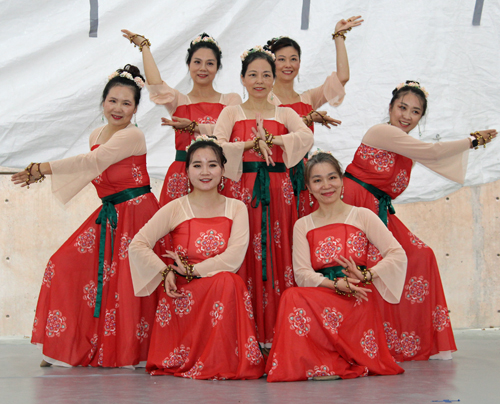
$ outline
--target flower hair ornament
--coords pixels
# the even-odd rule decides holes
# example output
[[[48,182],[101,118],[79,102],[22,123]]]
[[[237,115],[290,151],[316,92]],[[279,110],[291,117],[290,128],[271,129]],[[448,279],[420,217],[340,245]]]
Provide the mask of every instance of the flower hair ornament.
[[[199,35],[191,42],[191,46],[193,46],[201,42],[209,42],[215,44],[221,53],[222,53],[222,51],[218,43],[214,38],[210,36],[206,36],[202,37],[203,36]]]
[[[195,139],[191,141],[190,145],[186,147],[186,151],[189,150],[190,147],[196,143],[201,141],[206,142],[211,142],[217,145],[217,146],[222,147],[220,142],[214,137],[208,136],[204,134],[197,136]]]
[[[429,94],[424,87],[420,85],[420,83],[413,81],[409,81],[407,82],[398,84],[396,87],[396,89],[398,92],[401,88],[406,87],[412,87],[420,89],[424,94],[426,99],[428,98]]]
[[[264,49],[264,47],[258,45],[254,47],[243,52],[243,53],[240,57],[243,62],[249,55],[250,54],[258,52],[264,53],[268,55],[274,62],[275,58],[275,55],[271,52],[268,50]]]
[[[120,72],[119,74],[117,70],[110,75],[108,77],[108,81],[116,77],[123,77],[128,79],[132,81],[141,89],[143,88],[145,84],[143,80],[138,76],[134,78],[131,73],[124,71]]]
[[[314,157],[319,154],[323,153],[333,155],[331,151],[326,151],[319,148],[317,148],[317,150],[308,154],[308,160],[312,159]]]

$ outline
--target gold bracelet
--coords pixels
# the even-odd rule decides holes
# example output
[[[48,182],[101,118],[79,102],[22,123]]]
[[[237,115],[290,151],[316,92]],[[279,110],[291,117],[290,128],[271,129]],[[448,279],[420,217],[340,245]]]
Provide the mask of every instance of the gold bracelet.
[[[334,284],[334,288],[336,293],[340,295],[344,295],[345,297],[346,293],[338,289],[338,288],[337,284],[339,279],[342,279],[340,278],[335,278],[335,280],[333,280]]]
[[[365,268],[363,271],[358,265],[358,270],[360,270],[364,277],[363,283],[367,285],[372,283],[373,275],[370,269],[369,268]],[[369,273],[370,275],[370,279],[367,278],[367,274]]]
[[[304,115],[303,120],[305,125],[309,127],[310,126],[312,125],[313,121],[312,116],[311,118],[311,113]]]
[[[263,140],[258,137],[257,136],[254,140],[254,145],[252,148],[253,151],[260,157],[264,160],[265,160],[265,158],[261,151],[259,144],[260,139],[261,140]]]
[[[347,289],[350,291],[348,292],[347,293],[347,297],[351,297],[352,296],[357,292],[352,290],[350,285],[348,281],[348,277],[346,276],[347,277],[343,278],[345,280]]]
[[[353,28],[351,27],[345,30],[340,30],[333,34],[332,33],[332,38],[334,41],[337,37],[341,37],[345,40],[344,41],[346,40],[345,34]]]
[[[486,148],[486,141],[483,137],[483,136],[478,133],[480,132],[475,132],[471,133],[471,136],[474,136],[478,142],[478,146],[483,145],[484,148]],[[474,148],[477,149],[477,148],[478,147]],[[481,142],[482,139],[482,144]]]
[[[269,130],[265,129],[264,129],[266,137],[265,143],[266,143],[269,148],[272,148],[274,144],[273,143],[274,139],[274,135],[267,131]]]
[[[198,126],[198,124],[196,121],[192,121],[189,125],[184,128],[178,130],[181,132],[185,132],[190,134],[190,136],[193,136],[195,131],[196,126]]]
[[[186,274],[186,281],[189,283],[194,277],[193,272],[194,274],[194,265],[188,263],[188,261],[186,257],[179,255],[179,260],[180,258],[181,262],[185,268]]]
[[[33,165],[38,163],[31,162],[25,169],[26,172],[28,177],[25,182],[27,186],[27,189],[29,189],[30,182],[33,176],[31,172]]]
[[[169,265],[161,272],[162,276],[163,285],[165,293],[167,294],[166,285],[166,279],[169,272],[175,272],[175,270]]]
[[[149,40],[145,38],[144,41],[142,41],[139,47],[140,52],[142,52],[142,48],[145,46],[151,47],[151,44]]]
[[[43,182],[44,178],[45,180],[45,175],[41,173],[40,168],[41,163],[37,163],[37,170],[39,174],[39,176],[35,181],[35,183],[39,183]]]

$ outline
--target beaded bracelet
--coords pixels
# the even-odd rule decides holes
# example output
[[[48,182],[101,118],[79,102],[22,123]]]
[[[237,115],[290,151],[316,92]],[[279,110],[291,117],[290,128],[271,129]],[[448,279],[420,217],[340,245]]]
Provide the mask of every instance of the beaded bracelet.
[[[259,141],[261,140],[263,140],[258,137],[256,137],[253,142],[254,143],[254,147],[253,145],[252,149],[259,157],[261,157],[264,161],[265,159],[264,155],[263,155],[259,145]]]
[[[348,281],[348,278],[346,277],[342,277],[344,278],[335,278],[337,279],[333,280],[334,284],[334,288],[336,293],[340,295],[344,295],[345,296],[350,297],[356,293],[356,292],[352,290]],[[339,289],[338,288],[337,284],[339,280],[340,279],[344,279],[346,283],[346,287],[348,288],[349,292],[344,292]]]
[[[478,142],[478,145],[483,145],[484,148],[486,148],[486,140],[478,133],[480,132],[474,132],[470,134],[471,136],[475,137]],[[476,145],[475,149],[479,148]],[[481,142],[482,139],[482,144]]]
[[[166,279],[169,272],[175,272],[175,270],[169,265],[161,272],[162,276],[162,280],[165,293],[167,294],[166,283]]]
[[[363,271],[358,265],[358,270],[360,270],[363,275],[364,278],[363,283],[367,285],[372,283],[373,275],[370,269],[369,268],[365,268]],[[367,276],[368,272],[370,274],[370,278],[368,280]]]
[[[198,126],[198,124],[196,121],[192,121],[189,125],[184,128],[180,129],[178,129],[180,133],[181,132],[186,132],[190,134],[190,136],[193,136],[195,131],[196,126]]]
[[[179,258],[181,262],[185,268],[186,274],[186,281],[189,283],[194,277],[193,272],[194,274],[194,265],[188,263],[187,258],[179,255]]]
[[[266,140],[265,141],[268,147],[271,148],[273,147],[274,135],[267,131],[269,130],[265,129],[264,128]]]
[[[337,37],[341,37],[345,40],[344,41],[346,40],[345,34],[353,28],[351,27],[345,30],[340,30],[333,34],[332,33],[332,38],[334,41]]]
[[[40,167],[41,163],[37,163],[37,170],[39,174],[39,177],[34,181],[37,183],[41,183],[45,179],[45,175],[41,173]]]

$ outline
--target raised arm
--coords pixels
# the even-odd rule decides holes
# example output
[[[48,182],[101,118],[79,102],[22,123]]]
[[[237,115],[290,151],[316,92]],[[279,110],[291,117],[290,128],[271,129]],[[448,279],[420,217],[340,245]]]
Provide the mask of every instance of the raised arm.
[[[157,66],[150,49],[150,45],[147,41],[145,37],[134,33],[125,29],[121,30],[123,33],[123,37],[127,38],[130,42],[142,49],[143,62],[144,66],[144,70],[147,82],[151,85],[155,85],[162,84],[163,81]]]
[[[346,20],[343,19],[338,22],[335,27],[335,33],[333,34],[336,50],[336,55],[337,75],[340,82],[343,86],[349,81],[350,75],[348,58],[345,43],[346,38],[345,37],[346,32],[351,30],[352,28],[360,25],[363,21],[360,16],[354,16]]]

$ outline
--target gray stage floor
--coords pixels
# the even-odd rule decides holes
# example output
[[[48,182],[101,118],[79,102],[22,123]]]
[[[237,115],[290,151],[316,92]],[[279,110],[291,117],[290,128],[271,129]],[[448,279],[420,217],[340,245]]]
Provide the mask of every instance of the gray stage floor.
[[[40,368],[41,352],[26,340],[0,338],[0,403],[111,403],[168,402],[197,404],[202,403],[382,403],[431,403],[435,402],[486,403],[500,403],[500,328],[482,330],[459,330],[455,332],[458,349],[452,361],[407,362],[402,365],[406,371],[403,375],[361,378],[352,380],[316,381],[289,383],[266,383],[265,379],[250,381],[197,381],[166,376],[150,377],[142,369],[133,370],[119,369],[71,368]]]

